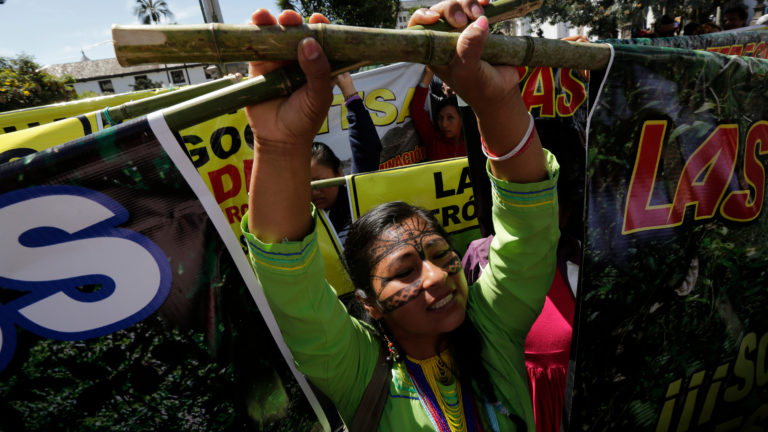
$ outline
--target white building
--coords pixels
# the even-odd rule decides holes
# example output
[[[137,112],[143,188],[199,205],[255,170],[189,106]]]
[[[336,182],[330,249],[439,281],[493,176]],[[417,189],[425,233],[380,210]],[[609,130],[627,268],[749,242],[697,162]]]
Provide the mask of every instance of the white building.
[[[92,92],[99,95],[112,93],[117,94],[134,91],[133,85],[142,78],[161,83],[161,87],[166,88],[172,86],[177,87],[185,85],[201,83],[213,79],[212,75],[206,72],[207,65],[197,63],[191,64],[146,65],[127,67],[120,66],[116,59],[91,60],[84,57],[82,61],[71,63],[59,64],[44,66],[43,71],[55,76],[71,75],[77,80],[73,85],[76,93]]]

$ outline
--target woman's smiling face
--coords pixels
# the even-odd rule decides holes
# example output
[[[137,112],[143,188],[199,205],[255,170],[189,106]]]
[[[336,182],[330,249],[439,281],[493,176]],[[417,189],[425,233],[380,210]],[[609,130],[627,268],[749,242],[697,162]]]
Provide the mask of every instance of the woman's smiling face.
[[[390,226],[373,245],[374,262],[372,276],[372,284],[379,308],[368,307],[369,312],[374,319],[384,319],[399,344],[406,347],[410,339],[435,340],[458,327],[464,321],[467,296],[467,285],[458,255],[450,246],[447,240],[434,230],[419,216],[412,216],[400,223]]]

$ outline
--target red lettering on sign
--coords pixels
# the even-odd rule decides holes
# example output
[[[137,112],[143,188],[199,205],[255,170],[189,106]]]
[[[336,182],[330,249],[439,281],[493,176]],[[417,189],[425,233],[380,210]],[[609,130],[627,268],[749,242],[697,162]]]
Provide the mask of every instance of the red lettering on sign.
[[[237,196],[242,188],[242,181],[240,173],[234,165],[225,165],[223,167],[208,173],[211,185],[212,191],[216,200],[219,204],[226,200]]]
[[[562,69],[560,72],[560,82],[562,90],[569,95],[562,94],[557,96],[557,114],[562,117],[572,116],[575,111],[587,100],[587,94],[585,84],[581,81],[575,78],[573,74],[578,72],[568,69]]]
[[[232,224],[239,220],[239,208],[236,206],[231,206],[226,208],[225,209],[224,211],[230,225],[231,224]]]
[[[667,125],[667,121],[647,121],[643,126],[632,176],[630,181],[627,199],[622,233],[626,234],[649,229],[661,228],[667,225],[671,204],[651,205],[651,201],[665,134]]]
[[[384,162],[380,163],[379,169],[393,168],[399,166],[414,164],[426,159],[426,149],[423,147],[417,146],[412,150],[396,156]]]
[[[755,50],[756,43],[754,42],[750,42],[745,45],[744,50],[742,55],[746,56],[750,56],[754,54]]]
[[[540,108],[539,117],[555,117],[555,103],[554,80],[552,68],[542,67],[538,67],[532,70],[530,77],[526,81],[523,88],[523,98],[530,112],[534,108]]]
[[[765,182],[765,171],[759,157],[768,154],[768,122],[761,121],[754,124],[750,129],[747,135],[743,168],[744,172],[745,190],[731,192],[724,201],[720,211],[721,215],[727,219],[742,222],[747,222],[755,219],[760,214],[763,201]]]
[[[743,49],[743,45],[735,45],[731,46],[729,51],[729,55],[741,56],[742,54]]]
[[[728,186],[729,181],[734,171],[738,146],[738,125],[719,125],[715,130],[696,150],[688,159],[684,167],[679,180],[669,220],[669,226],[682,224],[686,207],[692,205],[696,208],[694,216],[695,220],[711,218],[714,214]]]
[[[761,58],[765,59],[768,58],[768,50],[766,50],[766,46],[765,42],[761,41],[757,44],[757,45],[754,50],[754,57],[757,58]]]

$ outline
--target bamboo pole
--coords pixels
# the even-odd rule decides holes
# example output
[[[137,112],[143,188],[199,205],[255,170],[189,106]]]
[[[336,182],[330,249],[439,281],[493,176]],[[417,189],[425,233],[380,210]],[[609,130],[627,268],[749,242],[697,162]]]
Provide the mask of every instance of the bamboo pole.
[[[298,66],[292,65],[245,81],[169,108],[164,111],[166,120],[172,129],[179,130],[251,104],[274,98],[290,95],[293,91],[305,83],[305,78]],[[490,39],[483,52],[484,57],[495,64],[542,66],[558,68],[587,69],[604,69],[610,58],[610,45],[573,42],[525,37],[497,37]],[[447,63],[454,54],[457,35],[449,34],[453,41],[453,45],[446,43],[440,47],[444,50],[440,55]],[[354,69],[361,64],[341,63],[332,64],[333,75]],[[370,48],[353,58],[357,60],[371,60]],[[425,62],[423,56],[415,62]],[[424,33],[419,30],[413,33]],[[296,48],[292,51],[295,57]]]
[[[332,62],[351,62],[362,61],[389,63],[401,61],[428,64],[448,64],[453,57],[459,34],[426,30],[405,30],[375,29],[325,24],[314,24],[292,27],[270,26],[266,27],[225,25],[153,26],[148,29],[143,26],[113,26],[113,35],[118,59],[122,65],[149,63],[200,62],[205,63],[276,60],[295,60],[299,42],[308,36],[317,39]],[[559,67],[577,69],[603,69],[607,63],[609,48],[604,45],[538,38],[497,35],[491,35],[484,47],[482,59],[497,64],[536,66],[555,65]],[[200,34],[217,39],[213,45]]]
[[[331,178],[319,180],[311,181],[311,189],[317,189],[334,186],[340,186],[346,183],[346,177],[334,177],[336,178]]]
[[[275,50],[280,51],[286,49],[295,52],[295,47],[299,40],[307,35],[314,36],[314,32],[305,30],[321,25],[307,25],[302,33],[290,29],[287,34],[282,34],[286,29],[280,26],[235,26],[217,23],[212,23],[205,25],[187,26],[169,25],[139,26],[113,26],[113,43],[118,61],[123,66],[154,63],[165,63],[167,58],[174,57],[184,62],[196,55],[202,62],[213,63],[265,60],[270,59],[259,57],[259,52],[263,51],[272,55]],[[525,15],[541,6],[543,0],[499,0],[485,7],[485,13],[490,22],[497,22],[502,20]],[[436,23],[428,26],[415,26],[407,30],[458,31],[442,19]],[[253,35],[240,32],[241,28],[262,30],[256,41],[252,40]],[[274,36],[280,38],[282,46],[275,46]],[[156,56],[155,51],[162,48],[163,52],[162,57]],[[327,54],[331,52],[325,45]],[[373,32],[377,29],[365,29]]]
[[[162,110],[170,129],[179,130],[251,104],[274,98],[290,95],[293,91],[305,83],[305,78],[298,66],[292,65]],[[508,50],[518,50],[503,57],[508,64],[519,65],[534,65],[588,69],[604,68],[610,56],[610,48],[606,46],[559,41],[553,41],[556,45],[547,44],[547,40],[530,38],[498,37],[494,36],[495,42],[486,43],[486,52],[488,56],[499,55]],[[125,61],[125,45],[131,46],[131,51],[151,50],[150,46],[165,46],[171,53],[176,48],[162,42],[165,38],[163,31],[168,26],[144,26],[139,29],[122,26],[113,26],[115,53]],[[395,31],[409,37],[413,34],[421,34],[426,50],[418,55],[417,62],[436,64],[437,44],[432,36],[439,33],[441,38],[439,54],[445,63],[454,55],[457,34],[437,32],[433,29],[451,27],[443,21],[424,28],[419,26],[403,31]],[[484,8],[490,23],[514,16],[521,16],[540,6],[543,0],[500,0]],[[286,28],[279,26],[263,27],[269,31],[291,34],[293,38],[292,43],[275,50],[268,49],[275,41],[269,40],[265,49],[274,55],[289,59],[295,59],[300,33],[314,28],[310,24],[296,28]],[[387,45],[395,40],[376,40],[374,45],[363,45],[352,43],[357,53],[344,61],[332,61],[332,74],[336,75],[356,68],[373,60],[367,55],[360,54],[359,46],[366,46],[366,54],[373,46]],[[251,35],[260,31],[258,26],[241,26]],[[400,51],[389,61],[405,61]],[[219,46],[214,45],[217,61],[222,61]],[[317,40],[323,43],[323,34],[311,33]],[[204,51],[204,46],[198,46],[191,55]],[[364,33],[374,33],[374,38],[376,30],[361,28]],[[492,63],[504,64],[491,56]],[[249,45],[249,53],[255,52],[253,45]],[[345,32],[348,27],[335,26]],[[211,32],[211,26],[204,26],[207,32]],[[322,30],[328,25],[315,25]],[[172,26],[174,30],[180,30],[182,26]],[[557,63],[564,60],[569,66]],[[347,41],[343,45],[347,48],[351,43]],[[326,46],[326,54],[333,57]],[[166,62],[161,57],[157,62]],[[572,48],[577,50],[564,53]]]
[[[236,83],[242,80],[242,74],[231,74],[216,80],[200,84],[189,86],[166,93],[135,101],[131,101],[114,107],[108,107],[105,111],[100,113],[104,122],[114,124],[180,103],[225,87]]]

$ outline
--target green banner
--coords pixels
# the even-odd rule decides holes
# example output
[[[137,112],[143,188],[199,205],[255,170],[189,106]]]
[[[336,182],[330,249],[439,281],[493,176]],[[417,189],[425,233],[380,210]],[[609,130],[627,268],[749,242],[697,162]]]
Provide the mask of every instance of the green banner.
[[[574,339],[575,365],[569,423],[572,430],[693,431],[762,430],[768,420],[768,323],[764,316],[768,303],[768,218],[762,210],[766,191],[765,164],[768,150],[768,62],[752,58],[728,56],[701,51],[637,46],[615,46],[616,56],[604,79],[590,118],[588,184],[584,254]],[[595,86],[604,77],[593,77]]]
[[[659,38],[641,38],[613,39],[602,41],[616,45],[638,45],[664,47],[694,50],[704,50],[723,54],[768,59],[768,33],[764,27],[759,30],[735,32],[722,32],[700,35]]]

